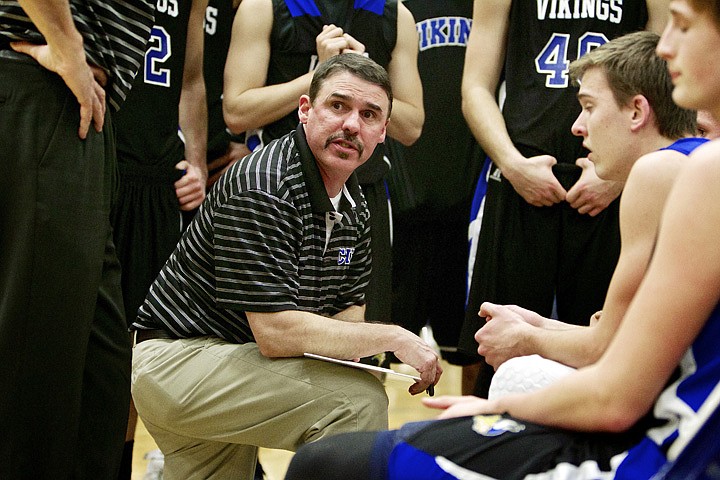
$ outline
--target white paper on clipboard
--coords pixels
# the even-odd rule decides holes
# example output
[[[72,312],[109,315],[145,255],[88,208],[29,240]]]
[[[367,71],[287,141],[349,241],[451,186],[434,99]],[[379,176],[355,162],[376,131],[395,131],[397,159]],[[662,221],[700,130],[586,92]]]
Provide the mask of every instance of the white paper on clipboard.
[[[343,360],[310,353],[304,353],[305,357],[339,364],[355,368],[380,372],[388,374],[388,378],[397,378],[414,382],[420,381],[421,377],[406,374],[390,369],[347,360]]]

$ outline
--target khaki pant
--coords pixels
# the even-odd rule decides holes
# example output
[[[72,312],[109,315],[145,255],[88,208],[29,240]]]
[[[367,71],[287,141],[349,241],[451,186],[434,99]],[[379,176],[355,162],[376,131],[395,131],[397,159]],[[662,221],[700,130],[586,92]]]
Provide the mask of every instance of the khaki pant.
[[[164,479],[249,479],[253,477],[258,447],[295,450],[303,444],[342,432],[386,429],[388,400],[381,382],[366,371],[306,358],[269,359],[261,355],[256,344],[234,344],[212,337],[179,340],[146,340],[135,347],[133,357],[132,392],[139,415],[165,456]]]

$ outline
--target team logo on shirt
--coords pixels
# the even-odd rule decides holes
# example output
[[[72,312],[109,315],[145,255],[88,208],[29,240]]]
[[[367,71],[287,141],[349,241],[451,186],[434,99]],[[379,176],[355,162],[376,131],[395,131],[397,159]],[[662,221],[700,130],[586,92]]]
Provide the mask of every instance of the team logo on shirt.
[[[505,418],[500,415],[478,415],[473,418],[473,424],[472,429],[477,433],[484,436],[491,437],[498,436],[506,432],[515,433],[525,430],[525,426],[512,419]]]
[[[415,25],[419,35],[419,50],[423,51],[431,48],[455,46],[464,47],[466,46],[472,23],[472,19],[463,17],[438,17],[420,21]]]
[[[338,265],[349,265],[351,261],[355,248],[340,248],[338,258]]]

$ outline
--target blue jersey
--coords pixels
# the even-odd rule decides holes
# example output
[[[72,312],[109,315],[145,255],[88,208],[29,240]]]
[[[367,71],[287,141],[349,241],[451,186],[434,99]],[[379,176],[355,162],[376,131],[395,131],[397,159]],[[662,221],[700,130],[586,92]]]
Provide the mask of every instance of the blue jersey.
[[[676,141],[672,144],[660,150],[674,150],[679,152],[685,155],[689,155],[694,149],[707,142],[709,139],[698,137],[690,137],[686,138],[683,138]]]
[[[651,478],[668,460],[673,460],[679,453],[679,448],[687,439],[682,435],[695,430],[693,426],[700,422],[699,410],[711,399],[711,394],[720,382],[720,352],[717,347],[717,340],[720,336],[720,303],[712,313],[704,327],[683,358],[679,367],[679,378],[665,389],[656,402],[652,415],[662,423],[658,426],[649,430],[642,441],[623,455],[623,459],[614,478],[632,480]]]

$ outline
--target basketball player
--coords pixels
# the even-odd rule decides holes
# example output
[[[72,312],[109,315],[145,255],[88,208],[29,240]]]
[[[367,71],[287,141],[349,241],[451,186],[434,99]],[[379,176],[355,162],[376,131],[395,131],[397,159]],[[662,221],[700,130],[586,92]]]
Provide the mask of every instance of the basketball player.
[[[119,181],[118,200],[113,214],[114,236],[122,269],[123,300],[128,324],[133,322],[151,284],[178,242],[187,220],[205,197],[206,177],[207,109],[203,69],[203,24],[207,0],[170,0],[157,2],[156,15],[143,65],[134,82],[132,91],[122,109],[118,112],[116,124],[118,148]],[[133,407],[130,415],[121,478],[129,479],[131,475],[133,442],[137,415]]]
[[[573,136],[570,129],[580,110],[567,71],[570,61],[615,37],[644,28],[659,32],[667,17],[667,0],[649,0],[645,2],[538,2],[513,0],[475,0],[472,31],[468,45],[463,83],[463,112],[476,138],[493,163],[488,182],[486,199],[465,319],[459,347],[476,361],[474,334],[482,325],[476,315],[482,302],[519,305],[549,318],[555,304],[558,317],[567,323],[586,324],[591,315],[601,308],[619,254],[618,197],[622,189],[622,182],[602,180],[597,176],[580,139]],[[485,364],[478,376],[475,393],[486,397],[493,370]],[[505,81],[502,113],[496,98],[502,75]]]

